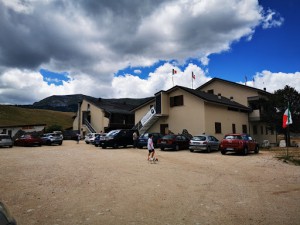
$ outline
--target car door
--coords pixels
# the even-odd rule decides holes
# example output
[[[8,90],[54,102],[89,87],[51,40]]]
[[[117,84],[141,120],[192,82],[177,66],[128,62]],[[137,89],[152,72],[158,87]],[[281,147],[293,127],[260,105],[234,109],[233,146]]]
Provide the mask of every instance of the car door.
[[[218,150],[219,146],[219,141],[213,136],[209,136],[209,141],[211,145],[211,149],[216,150]]]
[[[253,137],[248,136],[248,150],[250,151],[254,151],[255,149],[255,143],[253,139],[251,138]]]

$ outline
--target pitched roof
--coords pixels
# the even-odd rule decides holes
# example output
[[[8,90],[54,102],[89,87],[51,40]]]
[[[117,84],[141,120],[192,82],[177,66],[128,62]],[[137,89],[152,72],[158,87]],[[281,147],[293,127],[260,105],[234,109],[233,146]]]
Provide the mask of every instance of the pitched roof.
[[[223,82],[237,86],[244,88],[251,89],[256,91],[262,94],[271,94],[271,93],[264,90],[263,90],[253,87],[245,85],[230,81],[219,78],[215,78],[217,77],[213,78],[207,82],[197,88],[196,89],[196,90],[200,90],[204,87],[205,87],[212,83],[216,81],[220,81]]]
[[[98,107],[109,113],[131,114],[133,114],[133,112],[131,112],[132,109],[142,104],[145,102],[149,101],[149,99],[153,99],[153,97],[135,99],[133,98],[110,99],[96,98],[87,96],[86,95],[84,99],[85,99],[93,104]]]
[[[251,108],[245,106],[241,104],[229,99],[225,97],[212,94],[202,91],[188,88],[186,87],[180,86],[176,86],[166,91],[169,92],[170,92],[177,88],[183,89],[191,94],[204,100],[205,101],[210,102],[216,104],[224,105],[225,106],[234,108],[247,111],[251,111]]]

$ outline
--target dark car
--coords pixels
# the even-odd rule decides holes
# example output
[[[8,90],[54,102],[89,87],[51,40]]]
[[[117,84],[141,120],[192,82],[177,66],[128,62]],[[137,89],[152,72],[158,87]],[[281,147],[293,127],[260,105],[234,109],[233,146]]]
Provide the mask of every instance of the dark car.
[[[243,153],[241,154],[246,155],[251,151],[255,151],[253,152],[258,153],[259,151],[259,145],[252,137],[247,134],[229,134],[225,135],[220,144],[220,148],[221,152],[223,155],[227,153],[225,152],[230,152]]]
[[[10,147],[10,149],[13,145],[13,141],[12,139],[9,135],[5,134],[0,134],[0,147]]]
[[[41,136],[29,134],[24,134],[26,135],[22,135],[19,139],[18,137],[14,142],[14,145],[19,146],[41,146],[42,144],[42,139],[39,137]]]
[[[108,134],[105,133],[98,133],[100,134],[96,135],[93,143],[95,146],[96,147],[101,146],[100,143],[101,141],[105,140],[105,136]]]
[[[137,130],[127,129],[121,129],[119,130],[113,130],[108,133],[107,134],[104,139],[105,140],[100,141],[100,144],[103,149],[107,148],[108,147],[117,148],[120,146],[124,147],[124,148],[130,145],[132,146],[133,144],[133,133],[136,132],[137,132]]]
[[[0,203],[0,224],[3,225],[17,225],[17,224],[16,220],[15,220],[6,206],[1,202]]]
[[[155,148],[157,147],[157,143],[158,139],[162,138],[164,136],[160,133],[145,133],[141,135],[138,140],[137,147],[140,148],[146,147],[147,148],[148,141],[149,135],[150,134],[154,135],[153,136],[152,141],[153,139],[153,143]]]
[[[183,149],[188,149],[189,147],[189,143],[190,139],[183,135],[178,134],[178,135],[173,134],[169,134],[164,136],[158,140],[157,145],[161,150],[170,149],[176,150]]]
[[[218,139],[213,136],[209,135],[196,135],[198,136],[194,136],[190,141],[189,148],[191,152],[198,151],[205,151],[210,152],[213,150],[219,150],[219,145],[220,143]]]
[[[56,133],[46,133],[41,136],[42,142],[42,144],[47,145],[54,145],[52,144],[62,145],[63,141],[63,137],[62,134]]]

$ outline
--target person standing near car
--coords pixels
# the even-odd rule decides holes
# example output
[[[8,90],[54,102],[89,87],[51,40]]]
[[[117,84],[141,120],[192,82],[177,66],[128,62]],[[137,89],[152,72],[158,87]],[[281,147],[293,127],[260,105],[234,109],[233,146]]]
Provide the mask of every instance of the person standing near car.
[[[153,160],[155,151],[154,147],[153,140],[152,141],[153,135],[151,134],[149,134],[147,146],[148,152],[148,161],[151,160]]]
[[[136,148],[137,147],[138,135],[136,131],[133,133],[133,147]]]

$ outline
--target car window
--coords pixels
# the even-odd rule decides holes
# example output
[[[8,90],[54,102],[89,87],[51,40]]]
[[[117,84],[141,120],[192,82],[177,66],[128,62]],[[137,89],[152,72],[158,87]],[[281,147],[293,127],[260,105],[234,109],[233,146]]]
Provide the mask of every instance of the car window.
[[[206,137],[204,136],[195,136],[191,139],[197,141],[205,141],[206,139]]]

